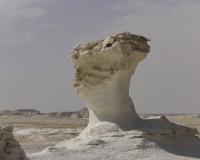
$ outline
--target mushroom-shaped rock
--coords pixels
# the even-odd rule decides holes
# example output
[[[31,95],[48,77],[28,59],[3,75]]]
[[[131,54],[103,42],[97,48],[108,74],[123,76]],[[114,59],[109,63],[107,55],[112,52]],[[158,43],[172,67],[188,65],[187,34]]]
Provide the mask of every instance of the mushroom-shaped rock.
[[[131,77],[134,73],[137,66],[139,62],[145,58],[150,50],[150,48],[147,43],[148,39],[142,36],[135,35],[125,32],[126,33],[114,34],[110,35],[104,39],[97,41],[93,41],[88,43],[84,45],[77,45],[74,49],[70,56],[71,59],[75,64],[76,71],[74,80],[75,82],[74,86],[76,93],[80,95],[85,102],[88,108],[91,112],[90,119],[90,123],[95,120],[112,122],[118,125],[123,128],[132,128],[136,122],[138,118],[138,116],[136,112],[132,101],[129,95],[129,89]]]
[[[135,110],[133,103],[129,95],[129,89],[131,77],[134,73],[138,63],[146,57],[150,49],[147,43],[148,39],[142,36],[135,35],[125,32],[126,33],[112,34],[104,39],[97,41],[93,41],[83,45],[77,45],[74,49],[70,56],[71,59],[75,64],[76,71],[74,81],[75,81],[74,88],[77,94],[80,95],[85,102],[89,110],[90,117],[88,126],[75,138],[60,142],[54,148],[47,148],[39,154],[29,155],[33,159],[55,159],[56,155],[63,156],[58,159],[114,159],[144,159],[150,157],[150,159],[178,159],[187,159],[200,158],[200,141],[198,137],[193,135],[199,132],[189,127],[172,123],[165,117],[143,119],[139,117]],[[78,116],[80,114],[76,112]]]
[[[170,122],[163,116],[159,119],[153,119],[149,120],[141,119],[136,112],[133,102],[129,95],[129,90],[131,78],[139,62],[146,58],[150,50],[150,46],[146,43],[150,40],[142,36],[132,34],[128,32],[123,32],[125,33],[112,34],[105,38],[97,41],[93,41],[85,44],[75,46],[74,49],[70,55],[71,60],[74,62],[76,71],[74,79],[75,82],[74,87],[76,93],[81,96],[90,112],[89,123],[88,127],[84,130],[82,134],[90,134],[91,129],[94,128],[102,122],[114,123],[111,128],[118,127],[123,130],[130,130],[138,128],[145,131],[150,134],[164,134],[168,129],[172,133],[177,134],[188,133],[193,134],[198,133],[197,130],[182,126],[178,126]],[[111,125],[108,124],[104,126]]]

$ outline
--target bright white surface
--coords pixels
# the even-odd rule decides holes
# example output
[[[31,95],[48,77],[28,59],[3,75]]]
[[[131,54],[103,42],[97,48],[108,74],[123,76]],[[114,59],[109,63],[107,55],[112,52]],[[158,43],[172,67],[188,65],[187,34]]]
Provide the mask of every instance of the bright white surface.
[[[139,131],[131,131],[125,132],[120,130],[116,131],[117,127],[108,127],[108,124],[104,124],[101,129],[101,133],[99,135],[98,133],[92,137],[88,138],[84,138],[78,137],[77,138],[61,142],[54,147],[49,147],[39,153],[29,155],[30,160],[52,160],[56,159],[63,160],[80,160],[78,159],[87,160],[89,159],[94,160],[100,160],[104,159],[113,160],[120,160],[118,159],[128,160],[132,159],[137,160],[167,160],[171,159],[176,160],[191,160],[196,158],[200,158],[200,154],[199,150],[200,148],[200,144],[198,139],[192,136],[185,136],[177,138],[169,137],[165,139],[158,135],[148,136]],[[110,128],[109,132],[106,131],[106,128]]]

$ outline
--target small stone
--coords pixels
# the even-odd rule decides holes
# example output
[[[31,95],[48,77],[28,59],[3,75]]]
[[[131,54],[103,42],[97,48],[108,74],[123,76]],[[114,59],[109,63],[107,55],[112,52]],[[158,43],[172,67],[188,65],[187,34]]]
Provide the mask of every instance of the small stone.
[[[87,145],[100,145],[104,143],[105,143],[105,141],[96,139],[94,139],[90,141]]]

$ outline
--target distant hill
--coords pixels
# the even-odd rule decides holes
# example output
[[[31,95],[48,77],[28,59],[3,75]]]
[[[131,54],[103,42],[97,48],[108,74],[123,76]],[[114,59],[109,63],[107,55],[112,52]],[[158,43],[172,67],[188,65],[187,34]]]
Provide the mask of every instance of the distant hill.
[[[81,118],[89,118],[89,112],[87,108],[86,107],[82,109],[77,111],[71,112],[65,112],[67,111],[61,112],[54,112],[48,113],[48,115],[53,116],[65,117],[69,117],[74,119]]]
[[[0,115],[22,115],[26,116],[37,115],[45,115],[54,116],[63,117],[67,117],[75,119],[82,118],[89,118],[89,112],[87,108],[86,107],[82,109],[77,111],[71,112],[64,111],[62,112],[57,112],[45,113],[41,113],[40,111],[33,109],[18,109],[13,111],[7,110],[0,110]]]
[[[34,115],[32,114],[36,115],[40,115],[42,113],[40,111],[33,109],[18,109],[13,111],[7,110],[2,110],[0,111],[0,115]]]

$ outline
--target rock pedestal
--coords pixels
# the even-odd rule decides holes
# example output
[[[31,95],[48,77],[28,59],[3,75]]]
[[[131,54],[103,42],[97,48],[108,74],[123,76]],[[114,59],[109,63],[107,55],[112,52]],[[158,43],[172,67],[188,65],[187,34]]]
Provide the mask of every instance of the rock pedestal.
[[[136,67],[138,66],[139,62],[146,58],[148,53],[150,52],[150,46],[146,43],[150,40],[142,36],[132,34],[128,32],[122,33],[114,33],[105,38],[98,41],[94,41],[81,45],[74,46],[74,49],[70,55],[71,60],[74,62],[76,71],[74,79],[75,82],[74,87],[75,91],[84,101],[90,112],[89,123],[88,127],[84,131],[82,135],[86,136],[98,125],[103,122],[111,123],[117,126],[124,131],[132,130],[135,129],[144,131],[150,134],[164,134],[169,132],[175,134],[195,134],[199,132],[195,129],[170,123],[164,116],[158,119],[141,119],[136,112],[133,102],[129,95],[129,90],[131,77],[135,72]]]
[[[85,102],[90,112],[89,122],[88,126],[84,129],[78,137],[61,142],[54,147],[50,147],[39,153],[30,156],[31,160],[42,159],[46,159],[51,160],[56,159],[63,160],[67,159],[72,160],[76,159],[89,160],[99,160],[103,159],[110,160],[120,160],[118,159],[128,160],[132,159],[143,160],[151,159],[158,160],[167,160],[171,159],[176,160],[189,160],[195,158],[200,158],[200,139],[194,135],[199,133],[196,129],[185,126],[172,123],[163,116],[158,118],[144,119],[140,118],[136,112],[132,101],[129,95],[129,89],[131,77],[134,73],[138,63],[146,57],[150,49],[147,43],[148,39],[142,36],[131,34],[128,31],[123,33],[112,34],[105,38],[98,41],[94,41],[81,45],[76,46],[70,56],[71,59],[75,64],[76,71],[74,79],[75,83],[74,88],[77,94],[80,95]]]
[[[148,39],[142,36],[131,34],[128,32],[124,32],[126,33],[112,34],[104,39],[97,41],[93,41],[83,45],[77,45],[74,49],[70,56],[71,59],[75,64],[76,71],[74,80],[75,82],[74,86],[76,93],[82,97],[90,111],[90,124],[98,122],[106,121],[114,123],[118,125],[124,129],[133,129],[137,122],[139,118],[135,110],[132,100],[129,95],[129,90],[131,77],[134,73],[137,66],[139,62],[145,58],[150,50],[150,48],[147,43]]]
[[[8,125],[0,125],[0,160],[27,160],[27,158],[18,141],[15,140],[13,136],[13,127]]]

